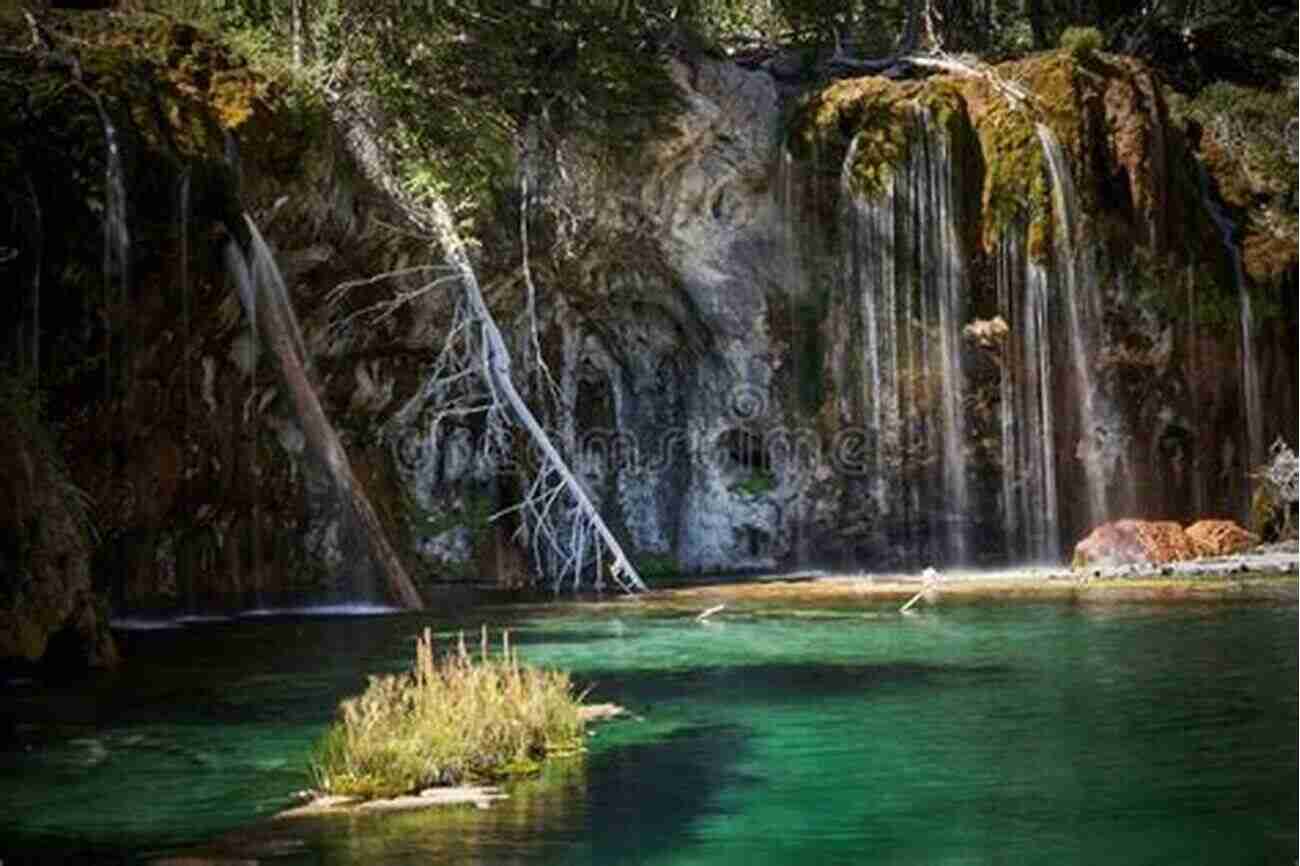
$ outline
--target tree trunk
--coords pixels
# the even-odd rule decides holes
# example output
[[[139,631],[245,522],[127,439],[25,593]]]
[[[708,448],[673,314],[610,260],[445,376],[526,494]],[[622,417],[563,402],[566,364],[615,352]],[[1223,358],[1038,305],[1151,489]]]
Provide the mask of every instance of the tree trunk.
[[[334,106],[335,119],[343,134],[346,147],[363,174],[397,206],[409,221],[439,244],[446,262],[459,277],[468,304],[481,329],[482,341],[482,373],[496,397],[504,401],[514,419],[523,427],[546,462],[556,473],[575,502],[582,519],[588,521],[612,556],[611,575],[625,589],[645,590],[645,585],[580,483],[569,469],[547,434],[519,394],[511,378],[511,362],[504,340],[484,299],[473,267],[445,200],[435,192],[417,204],[405,194],[389,166],[388,155],[377,133],[380,119],[377,109],[363,94],[354,94],[350,100],[336,99]]]
[[[505,402],[514,418],[527,432],[535,445],[561,478],[567,490],[577,503],[584,518],[588,519],[614,558],[611,570],[616,580],[625,579],[634,589],[645,590],[645,586],[584,489],[569,469],[546,433],[519,394],[511,377],[511,362],[504,340],[483,298],[477,279],[449,210],[441,197],[433,197],[429,207],[431,226],[448,262],[459,275],[467,298],[483,329],[484,367],[494,390]]]
[[[286,309],[287,299],[267,274],[256,273],[260,267],[274,267],[273,262],[258,262],[256,257],[269,256],[252,221],[245,216],[251,240],[248,258],[233,241],[230,254],[243,260],[235,263],[242,268],[240,298],[251,321],[255,322],[263,342],[275,359],[282,383],[290,397],[307,443],[334,483],[336,489],[350,507],[366,537],[372,557],[385,576],[392,596],[405,608],[423,609],[423,602],[387,538],[380,521],[354,474],[346,453],[320,402],[308,376],[301,338],[291,309]],[[254,268],[249,267],[249,257],[254,259]]]

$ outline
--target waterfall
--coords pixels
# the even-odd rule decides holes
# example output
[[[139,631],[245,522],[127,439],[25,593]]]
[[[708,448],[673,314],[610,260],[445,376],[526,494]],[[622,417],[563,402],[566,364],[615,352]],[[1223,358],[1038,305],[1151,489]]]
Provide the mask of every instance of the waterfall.
[[[908,561],[962,563],[968,556],[967,532],[969,501],[962,412],[963,390],[959,343],[967,281],[959,231],[961,192],[950,140],[926,108],[915,108],[909,120],[906,156],[883,178],[880,193],[869,197],[854,189],[854,165],[859,153],[859,139],[852,141],[840,175],[848,237],[842,266],[849,297],[859,297],[862,326],[862,372],[867,401],[863,419],[869,431],[868,467],[873,477],[871,496],[876,511]]]
[[[43,266],[45,234],[43,212],[41,207],[38,193],[30,174],[25,176],[27,190],[32,206],[33,223],[31,235],[31,244],[33,251],[33,260],[29,311],[30,321],[30,343],[25,360],[30,364],[32,383],[38,386],[40,382],[41,296],[41,282]]]
[[[957,227],[962,190],[950,139],[936,130],[931,113],[923,110],[921,117],[926,139],[935,143],[935,154],[928,164],[929,176],[927,187],[932,197],[930,212],[937,216],[933,238],[938,269],[937,288],[940,365],[943,386],[941,391],[944,488],[950,512],[947,518],[948,554],[950,562],[965,562],[968,555],[965,528],[969,506],[969,494],[964,446],[964,397],[960,353],[962,305],[969,289],[964,268],[964,255]]]
[[[786,290],[782,299],[790,324],[790,344],[794,350],[792,355],[795,399],[801,403],[810,402],[809,397],[817,393],[817,384],[807,385],[821,370],[810,363],[805,369],[805,359],[809,330],[815,331],[817,324],[810,325],[797,300],[798,287],[806,285],[800,237],[797,231],[796,182],[795,162],[790,148],[782,148],[778,165],[778,182],[783,272],[782,277]],[[794,518],[790,525],[792,536],[791,547],[796,568],[803,568],[810,562],[809,537],[804,527],[813,521],[805,484],[801,482],[794,485],[794,496],[789,507]],[[787,473],[803,476],[805,465],[793,454],[786,468]]]
[[[186,165],[180,175],[177,191],[176,214],[179,260],[178,287],[180,295],[182,320],[182,331],[179,361],[181,365],[182,383],[183,433],[182,437],[183,457],[182,483],[187,497],[191,486],[190,474],[188,470],[189,444],[191,436],[191,387],[189,350],[192,338],[189,279],[189,247],[188,228],[191,212],[191,167]],[[183,567],[178,556],[178,581],[184,581],[177,589],[185,593],[184,610],[187,615],[197,615],[194,568],[188,563]]]
[[[1262,397],[1253,347],[1253,314],[1250,293],[1245,277],[1241,254],[1235,239],[1235,227],[1230,217],[1213,197],[1208,174],[1204,166],[1198,163],[1198,176],[1203,203],[1221,238],[1232,267],[1234,287],[1239,297],[1240,373],[1245,413],[1246,468],[1253,470],[1265,461]]]
[[[1095,526],[1109,516],[1106,488],[1110,429],[1101,410],[1091,371],[1098,355],[1095,340],[1101,325],[1099,289],[1091,252],[1081,241],[1077,219],[1079,211],[1075,189],[1063,149],[1050,128],[1040,122],[1036,127],[1050,173],[1054,234],[1055,270],[1064,311],[1074,392],[1078,439],[1075,456],[1083,464],[1087,510],[1085,514],[1086,527]]]
[[[1087,531],[1137,500],[1131,472],[1119,471],[1127,447],[1122,422],[1093,377],[1101,349],[1101,289],[1095,254],[1078,220],[1080,209],[1065,152],[1048,126],[1036,125],[1049,177],[1053,228],[1050,261],[1036,263],[1028,254],[1028,224],[1020,223],[1004,230],[994,254],[998,309],[1008,328],[1000,379],[1001,488],[1000,495],[1005,545],[1009,557],[1051,562],[1059,559],[1064,528],[1061,488],[1073,465],[1081,469],[1077,482],[1070,481],[1078,514],[1068,529],[1073,532]]]
[[[310,361],[300,327],[290,302],[287,289],[270,249],[251,218],[245,214],[243,219],[248,235],[247,252],[232,238],[225,250],[226,264],[246,313],[276,364],[278,376],[293,407],[308,446],[325,473],[334,492],[356,520],[375,565],[385,574],[392,597],[408,608],[421,608],[422,603],[401,562],[385,535],[379,518],[356,477],[338,435],[325,412],[310,378]]]
[[[182,348],[180,360],[182,367],[183,399],[185,433],[188,438],[191,413],[191,385],[189,361],[189,350],[192,337],[191,304],[189,277],[189,247],[188,230],[191,208],[191,169],[187,166],[181,173],[178,189],[177,216],[178,239],[180,263],[178,283],[181,303],[182,325]]]
[[[104,227],[102,269],[104,284],[103,310],[104,346],[104,408],[108,417],[107,431],[108,447],[102,448],[108,477],[113,480],[119,469],[129,463],[128,449],[132,437],[118,428],[118,413],[112,411],[114,396],[120,386],[123,396],[128,393],[130,380],[130,354],[128,341],[130,330],[129,290],[130,278],[130,238],[127,217],[125,179],[118,133],[101,99],[89,90],[103,125],[105,140],[105,180],[103,210]],[[118,364],[122,372],[119,378],[114,376],[114,321],[116,317],[121,333]],[[123,592],[126,579],[119,561],[115,568],[115,592]],[[115,303],[113,285],[115,276],[118,282],[118,295]]]
[[[118,134],[107,111],[100,100],[95,99],[104,129],[106,145],[105,169],[104,232],[103,258],[105,323],[105,398],[111,400],[114,388],[112,356],[113,282],[115,275],[119,284],[118,309],[122,318],[123,342],[121,363],[127,381],[129,381],[129,347],[126,343],[129,327],[127,316],[128,309],[130,236],[127,219],[125,182]]]
[[[1008,326],[1008,338],[1003,354],[1000,381],[1000,416],[1002,481],[1001,500],[1006,551],[1011,557],[1050,562],[1059,559],[1060,531],[1052,382],[1052,345],[1049,328],[1049,281],[1046,269],[1025,259],[1026,231],[1022,224],[1017,231],[1004,231],[997,250],[995,275],[999,310]]]

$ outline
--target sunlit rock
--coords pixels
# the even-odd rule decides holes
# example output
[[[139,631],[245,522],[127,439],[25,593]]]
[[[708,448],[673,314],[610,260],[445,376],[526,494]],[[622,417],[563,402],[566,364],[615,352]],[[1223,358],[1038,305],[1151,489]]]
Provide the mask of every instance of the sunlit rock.
[[[1221,519],[1208,519],[1198,521],[1184,530],[1202,556],[1227,556],[1244,552],[1258,545],[1260,541],[1259,536],[1245,529],[1234,521]]]
[[[1075,546],[1073,560],[1074,568],[1129,566],[1145,566],[1191,559],[1199,555],[1199,550],[1177,522],[1169,521],[1150,521],[1126,519],[1104,524],[1094,529],[1090,535]]]

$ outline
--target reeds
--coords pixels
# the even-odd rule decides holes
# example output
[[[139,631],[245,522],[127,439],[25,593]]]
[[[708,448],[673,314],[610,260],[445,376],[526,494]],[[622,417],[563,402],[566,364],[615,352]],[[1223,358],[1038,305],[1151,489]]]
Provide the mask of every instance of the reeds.
[[[364,694],[341,702],[339,717],[316,746],[312,768],[318,790],[324,793],[375,798],[411,793],[427,787],[489,780],[534,771],[545,756],[581,751],[585,726],[579,714],[581,695],[576,694],[568,674],[522,664],[503,631],[500,651],[494,655],[484,626],[477,655],[467,649],[463,632],[442,655],[436,653],[433,636],[427,627],[417,641],[415,666],[409,673],[372,677]]]

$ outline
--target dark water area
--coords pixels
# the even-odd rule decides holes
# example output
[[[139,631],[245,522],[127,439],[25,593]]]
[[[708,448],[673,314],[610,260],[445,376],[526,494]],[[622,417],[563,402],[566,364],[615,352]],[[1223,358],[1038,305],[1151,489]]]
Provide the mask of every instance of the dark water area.
[[[10,716],[14,736],[0,748],[0,859],[7,865],[31,862],[149,862],[190,855],[281,863],[617,864],[960,863],[1294,863],[1297,851],[1297,611],[1293,605],[936,607],[910,617],[871,607],[731,606],[707,623],[643,602],[461,605],[433,614],[263,616],[123,633],[128,662],[120,672],[72,684],[7,683],[1,713]],[[541,777],[507,786],[511,797],[487,810],[456,807],[412,813],[270,821],[307,785],[310,749],[342,699],[363,689],[367,674],[403,669],[424,626],[450,635],[482,624],[509,628],[525,659],[570,670],[596,701],[621,702],[637,716],[597,728],[584,758],[552,762]]]

